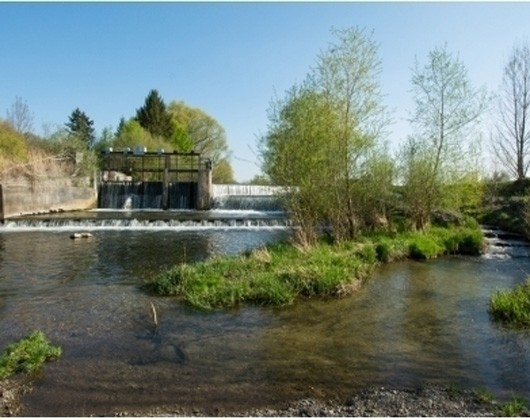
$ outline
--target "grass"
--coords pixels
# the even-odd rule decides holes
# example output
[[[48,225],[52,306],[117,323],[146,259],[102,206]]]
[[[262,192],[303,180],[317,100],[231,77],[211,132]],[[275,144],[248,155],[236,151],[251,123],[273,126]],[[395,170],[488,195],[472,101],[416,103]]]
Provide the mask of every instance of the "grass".
[[[48,341],[42,332],[38,331],[34,331],[28,337],[9,345],[0,357],[0,379],[5,379],[14,374],[19,373],[33,373],[39,370],[46,360],[59,358],[61,354],[61,348],[53,345]]]
[[[490,312],[493,318],[511,327],[525,328],[530,327],[530,279],[523,284],[519,285],[512,290],[504,291],[498,291],[494,293],[490,300]]]
[[[176,295],[194,307],[205,309],[233,307],[245,303],[272,306],[285,306],[293,303],[297,297],[330,296],[340,296],[348,294],[357,289],[369,276],[376,265],[406,258],[429,259],[445,254],[460,253],[477,254],[482,248],[483,239],[481,230],[477,227],[434,228],[424,233],[376,234],[361,238],[356,242],[337,244],[321,243],[309,249],[301,249],[286,243],[272,245],[257,249],[237,257],[220,257],[194,264],[179,264],[161,273],[146,286],[157,295]]]
[[[523,412],[526,408],[526,404],[523,398],[517,397],[513,397],[512,400],[502,405],[499,412],[499,416],[504,417],[519,417]]]

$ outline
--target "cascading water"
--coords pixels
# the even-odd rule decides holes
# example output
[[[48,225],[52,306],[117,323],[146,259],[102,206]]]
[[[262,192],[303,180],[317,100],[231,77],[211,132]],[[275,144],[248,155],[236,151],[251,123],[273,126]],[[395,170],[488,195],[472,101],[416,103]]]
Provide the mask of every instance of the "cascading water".
[[[484,258],[493,259],[526,258],[530,256],[530,243],[521,235],[510,233],[491,227],[485,226],[483,230],[486,242],[486,249],[484,254]]]
[[[282,188],[274,186],[248,185],[230,184],[212,185],[213,205],[213,209],[234,210],[278,211],[283,211],[284,207],[281,198]]]
[[[98,203],[98,208],[103,209],[122,209],[126,210],[139,209],[163,209],[163,202],[164,187],[162,182],[105,182],[100,185]],[[177,183],[169,183],[168,188],[168,209],[194,209],[197,196],[197,183],[191,182],[179,182]]]

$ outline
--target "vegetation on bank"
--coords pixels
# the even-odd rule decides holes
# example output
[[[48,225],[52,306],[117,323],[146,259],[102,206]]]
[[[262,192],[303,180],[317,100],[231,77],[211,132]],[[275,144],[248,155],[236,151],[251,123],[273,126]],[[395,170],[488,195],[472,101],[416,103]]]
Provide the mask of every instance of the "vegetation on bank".
[[[518,285],[513,290],[503,291],[498,291],[494,293],[490,300],[490,313],[494,319],[503,323],[508,326],[519,328],[530,327],[530,279],[523,284]]]
[[[56,359],[60,356],[62,352],[61,348],[50,343],[41,331],[34,331],[25,338],[9,345],[5,350],[0,357],[0,379],[5,379],[14,374],[19,373],[32,373],[36,372],[41,368],[45,361],[52,359]]]
[[[147,285],[149,289],[159,295],[176,295],[194,307],[205,309],[234,307],[242,303],[253,303],[259,305],[283,306],[292,304],[297,297],[330,296],[346,295],[357,289],[369,276],[376,265],[381,262],[388,262],[406,258],[412,258],[424,260],[447,254],[463,253],[468,254],[479,254],[483,245],[483,236],[478,226],[445,228],[434,227],[425,232],[391,234],[383,233],[361,238],[354,242],[331,243],[321,242],[311,248],[302,248],[286,243],[270,245],[233,257],[217,257],[211,260],[194,264],[180,264],[160,274]]]

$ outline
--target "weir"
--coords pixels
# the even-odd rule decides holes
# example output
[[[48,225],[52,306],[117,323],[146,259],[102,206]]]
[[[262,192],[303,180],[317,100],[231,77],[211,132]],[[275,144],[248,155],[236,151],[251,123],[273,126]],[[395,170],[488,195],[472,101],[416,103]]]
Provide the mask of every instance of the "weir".
[[[285,192],[284,188],[276,186],[269,186],[242,184],[213,184],[212,191],[213,209],[232,210],[280,211],[285,211],[285,206],[281,197]]]
[[[107,151],[102,154],[102,161],[101,180],[98,193],[98,209],[184,209],[207,210],[211,207],[211,160],[203,158],[199,153],[181,153],[149,152],[144,148],[137,148],[133,151],[127,149],[122,152]]]

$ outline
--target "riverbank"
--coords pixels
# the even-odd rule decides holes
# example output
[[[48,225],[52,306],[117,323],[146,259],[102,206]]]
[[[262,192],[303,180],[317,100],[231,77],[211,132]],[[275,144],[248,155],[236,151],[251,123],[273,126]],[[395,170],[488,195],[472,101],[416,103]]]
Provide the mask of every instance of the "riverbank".
[[[166,417],[175,416],[198,417],[210,416],[227,417],[497,417],[512,414],[522,417],[528,417],[530,413],[526,408],[520,406],[511,412],[513,403],[502,403],[494,399],[486,392],[467,390],[458,390],[451,387],[427,386],[422,388],[401,390],[384,388],[368,388],[353,394],[344,401],[321,401],[314,399],[305,399],[293,402],[283,407],[273,407],[252,409],[247,411],[235,412],[219,410],[213,413],[205,412],[199,409],[184,409],[164,407],[159,407],[144,411],[124,412],[114,413],[118,416],[137,417]]]
[[[486,391],[461,390],[450,387],[426,386],[421,388],[400,390],[384,388],[368,388],[353,394],[344,401],[322,401],[314,399],[305,399],[291,402],[286,406],[259,408],[243,411],[230,411],[218,409],[213,412],[207,412],[199,408],[184,408],[172,406],[160,406],[145,410],[124,411],[109,413],[108,416],[129,417],[209,417],[213,416],[226,417],[492,417],[507,416],[509,412],[521,417],[530,417],[530,411],[522,405],[514,406],[513,402],[503,403],[496,400]],[[23,415],[22,397],[31,391],[31,383],[20,376],[16,378],[0,381],[0,416],[7,417]]]
[[[8,379],[0,380],[0,417],[20,416],[22,409],[21,398],[26,394],[30,392],[32,388],[30,380],[20,374],[18,377]]]

